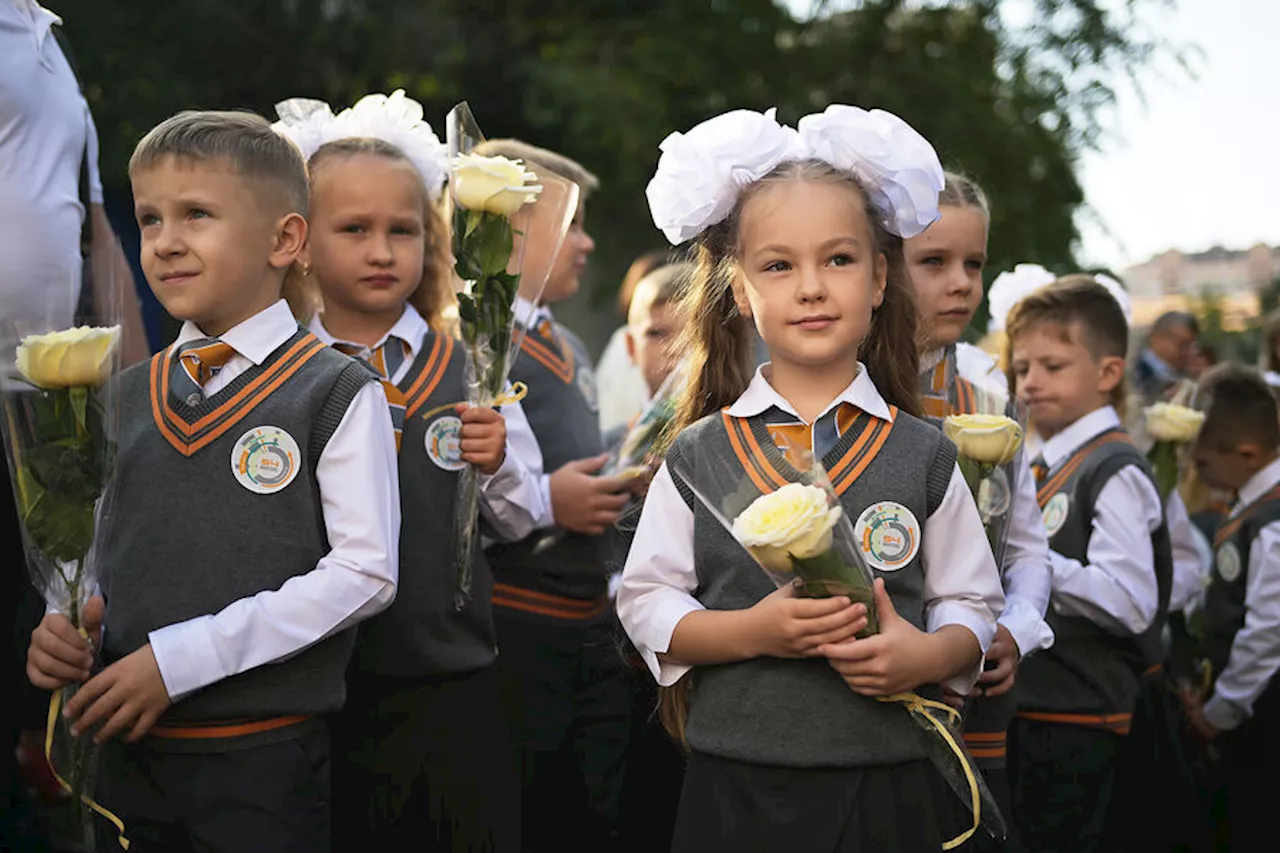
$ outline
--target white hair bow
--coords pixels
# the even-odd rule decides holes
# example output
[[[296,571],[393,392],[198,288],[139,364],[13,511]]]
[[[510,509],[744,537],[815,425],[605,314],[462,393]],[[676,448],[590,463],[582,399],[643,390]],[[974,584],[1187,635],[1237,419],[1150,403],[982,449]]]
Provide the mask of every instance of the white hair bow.
[[[400,88],[389,95],[369,94],[335,116],[327,102],[305,98],[291,98],[276,104],[279,120],[271,127],[297,144],[307,160],[325,143],[347,138],[378,138],[399,148],[421,176],[431,202],[438,201],[448,174],[448,150],[424,119],[422,105],[404,94]]]
[[[815,158],[857,176],[866,188],[888,231],[904,238],[914,237],[939,218],[937,198],[944,185],[944,173],[933,146],[905,122],[892,113],[834,104],[822,113],[803,117],[795,130],[775,121],[775,108],[763,113],[740,109],[708,119],[685,133],[674,132],[661,143],[659,164],[646,192],[654,222],[673,245],[683,242],[725,219],[735,207],[741,190],[785,162]]]
[[[1027,296],[1043,287],[1052,283],[1057,279],[1056,275],[1040,265],[1028,263],[1016,264],[1012,271],[1003,272],[996,277],[987,293],[989,312],[988,333],[1005,331],[1008,316],[1014,307]]]

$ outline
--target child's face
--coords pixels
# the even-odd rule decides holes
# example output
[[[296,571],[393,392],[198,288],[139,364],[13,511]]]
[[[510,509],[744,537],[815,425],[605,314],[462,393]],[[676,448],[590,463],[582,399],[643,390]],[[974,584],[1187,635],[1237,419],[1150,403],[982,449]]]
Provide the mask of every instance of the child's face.
[[[906,264],[916,293],[919,332],[925,349],[949,346],[958,341],[981,301],[983,291],[982,272],[986,259],[987,241],[987,225],[982,213],[974,208],[947,205],[940,208],[941,219],[935,222],[923,233],[905,241]]]
[[[627,328],[627,345],[632,361],[642,371],[650,395],[655,394],[674,368],[679,359],[674,345],[684,325],[677,311],[670,305],[664,304],[651,307],[642,321]]]
[[[406,300],[423,281],[426,220],[425,199],[417,172],[409,162],[371,154],[359,154],[322,160],[315,173],[311,198],[311,227],[303,260],[311,265],[327,311],[386,316],[392,323],[399,318]]]
[[[150,287],[167,311],[176,318],[193,322],[207,335],[218,336],[279,300],[283,272],[296,258],[306,234],[306,223],[297,213],[278,214],[226,163],[203,163],[168,157],[131,175],[136,217],[141,233],[141,263]]]
[[[875,249],[872,230],[859,195],[844,184],[795,180],[770,185],[748,199],[740,212],[737,298],[742,312],[751,316],[775,363],[820,367],[853,360],[869,329],[873,310],[883,301],[888,263]]]
[[[532,239],[523,246],[522,267],[526,274],[522,276],[520,292],[524,298],[544,304],[555,304],[576,294],[580,285],[580,277],[595,246],[594,241],[584,229],[584,206],[580,204],[558,252],[551,258],[546,246],[540,241]],[[554,208],[545,208],[536,203],[525,209],[528,222],[515,222],[516,230],[536,234],[543,233],[552,226],[542,218],[555,214]],[[537,293],[538,278],[545,275],[546,279],[541,294]],[[520,246],[521,237],[517,234],[516,245]]]
[[[1207,485],[1213,488],[1228,491],[1236,491],[1246,483],[1261,466],[1257,463],[1260,456],[1256,447],[1250,443],[1225,450],[1210,441],[1197,441],[1192,448],[1192,457],[1198,477]]]
[[[1110,394],[1123,378],[1124,360],[1117,357],[1095,358],[1082,341],[1082,330],[1077,322],[1064,326],[1053,323],[1040,323],[1020,332],[1013,341],[1011,365],[1015,379],[1017,397],[1027,404],[1030,418],[1042,436],[1051,436],[1061,431],[1085,415],[1110,403]]]

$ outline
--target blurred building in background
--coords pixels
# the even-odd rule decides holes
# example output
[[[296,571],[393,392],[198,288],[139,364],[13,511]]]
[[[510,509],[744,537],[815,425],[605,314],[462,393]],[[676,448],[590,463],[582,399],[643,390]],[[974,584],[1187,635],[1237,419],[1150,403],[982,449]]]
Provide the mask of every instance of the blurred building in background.
[[[1160,314],[1172,310],[1199,312],[1206,299],[1212,299],[1222,313],[1222,328],[1228,331],[1241,331],[1260,315],[1262,294],[1280,275],[1280,247],[1258,244],[1248,249],[1230,249],[1218,247],[1194,254],[1172,249],[1123,271],[1124,282],[1133,299],[1135,328],[1149,326]]]

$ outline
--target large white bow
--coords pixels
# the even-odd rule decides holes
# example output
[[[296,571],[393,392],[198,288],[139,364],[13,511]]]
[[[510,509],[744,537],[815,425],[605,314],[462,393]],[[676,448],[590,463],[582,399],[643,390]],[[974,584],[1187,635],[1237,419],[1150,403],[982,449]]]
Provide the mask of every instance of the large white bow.
[[[769,173],[781,163],[812,158],[856,175],[864,184],[888,231],[905,238],[916,236],[939,217],[937,198],[944,185],[944,173],[933,147],[903,120],[888,112],[834,104],[822,113],[803,117],[795,130],[776,121],[774,108],[762,113],[739,109],[708,119],[685,133],[674,132],[661,143],[658,168],[646,191],[654,222],[672,244],[680,244],[725,219],[733,209],[743,188]]]
[[[432,202],[438,201],[448,174],[448,150],[425,120],[421,104],[405,95],[404,89],[397,89],[390,95],[370,94],[363,97],[354,105],[335,115],[326,102],[305,98],[291,98],[276,104],[276,110],[280,120],[273,124],[273,129],[292,140],[308,160],[325,143],[345,138],[364,137],[381,139],[399,148],[420,174]]]

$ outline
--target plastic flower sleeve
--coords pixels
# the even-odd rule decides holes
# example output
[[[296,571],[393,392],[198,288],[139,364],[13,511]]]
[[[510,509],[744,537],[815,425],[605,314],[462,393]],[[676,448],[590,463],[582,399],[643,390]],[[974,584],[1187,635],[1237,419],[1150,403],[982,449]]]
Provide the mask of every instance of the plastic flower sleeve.
[[[811,454],[790,470],[795,480],[775,491],[762,495],[736,461],[721,461],[700,453],[695,459],[675,451],[667,455],[667,466],[678,486],[686,488],[717,522],[741,545],[778,588],[796,582],[799,595],[816,598],[844,595],[868,607],[868,627],[857,636],[866,637],[879,632],[873,593],[873,576],[852,527],[824,470]]]
[[[526,330],[516,322],[516,301],[522,289],[528,301],[537,304],[578,206],[579,190],[576,184],[532,165],[475,152],[485,140],[466,102],[455,107],[445,119],[451,168],[449,180],[453,253],[461,290],[458,296],[459,329],[467,354],[465,379],[469,405],[492,406],[519,399],[520,393],[507,395],[506,383]],[[460,474],[455,512],[456,574],[455,606],[461,609],[471,595],[472,563],[478,536],[479,472],[469,465]]]
[[[65,615],[87,637],[83,609],[98,587],[100,545],[109,534],[119,409],[112,378],[120,366],[119,298],[115,290],[114,264],[92,262],[97,281],[95,315],[104,326],[74,326],[73,309],[78,282],[49,282],[49,300],[42,316],[7,316],[0,324],[0,425],[20,525],[28,575],[48,606]],[[92,810],[115,820],[93,800],[91,788],[97,754],[91,737],[72,738],[69,725],[57,709],[73,697],[81,685],[73,683],[53,693],[45,751],[59,782],[71,795],[72,816],[93,850]]]

